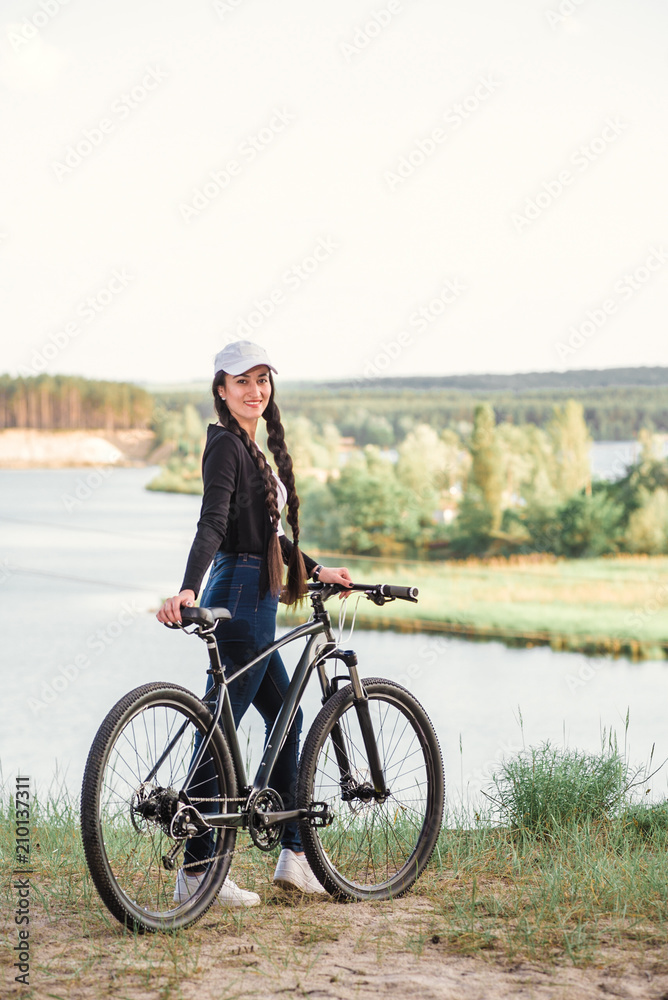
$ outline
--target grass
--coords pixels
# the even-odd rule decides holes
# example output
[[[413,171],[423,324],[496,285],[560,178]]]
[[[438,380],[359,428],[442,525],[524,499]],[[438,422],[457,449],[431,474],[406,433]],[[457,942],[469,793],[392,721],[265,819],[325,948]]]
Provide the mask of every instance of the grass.
[[[532,556],[457,562],[397,562],[351,558],[342,554],[322,557],[328,565],[347,564],[355,580],[418,586],[420,593],[418,604],[396,601],[380,609],[362,599],[357,621],[368,627],[434,631],[480,638],[496,638],[519,645],[550,644],[554,649],[658,659],[668,656],[668,557],[635,556],[574,560]],[[292,621],[292,616],[284,613],[283,622]]]
[[[668,897],[665,830],[650,842],[630,835],[621,818],[602,824],[591,822],[553,827],[549,839],[527,831],[519,840],[511,831],[482,823],[477,830],[451,829],[442,836],[440,864],[442,873],[452,873],[442,889],[440,902],[436,902],[436,870],[428,876],[433,885],[427,890],[436,903],[434,914],[441,933],[454,949],[471,953],[481,949],[502,952],[506,957],[550,961],[567,960],[579,965],[600,960],[599,953],[612,943],[635,946],[667,942]]]
[[[664,838],[668,832],[668,803],[663,802],[658,804],[638,804],[631,806],[625,810],[622,817],[624,822],[626,835],[632,834],[640,838],[654,840]]]
[[[212,962],[218,962],[217,996],[232,998],[250,973],[263,982],[300,983],[303,991],[335,953],[332,976],[368,973],[399,955],[481,955],[495,963],[530,960],[548,966],[654,962],[655,972],[668,939],[668,804],[628,805],[628,769],[612,748],[598,756],[556,750],[546,743],[504,763],[490,786],[502,814],[477,815],[474,826],[464,815],[448,814],[431,864],[407,898],[380,904],[341,906],[329,901],[289,902],[269,884],[275,858],[248,848],[244,835],[234,861],[234,878],[263,895],[265,906],[252,910],[211,913],[187,931],[161,935],[131,935],[105,911],[92,885],[82,853],[77,808],[64,794],[43,804],[35,800],[31,825],[35,956],[32,980],[41,984],[37,992],[21,987],[21,996],[63,996],[76,987],[97,995],[181,997],[184,983],[206,984]],[[0,805],[0,855],[4,872],[4,939],[13,943],[11,871],[13,864],[13,809],[7,792]]]
[[[608,819],[623,800],[629,781],[629,766],[613,745],[600,754],[553,746],[547,742],[537,747],[530,747],[503,762],[492,778],[496,804],[502,821],[511,831],[533,835],[553,833],[576,825]]]

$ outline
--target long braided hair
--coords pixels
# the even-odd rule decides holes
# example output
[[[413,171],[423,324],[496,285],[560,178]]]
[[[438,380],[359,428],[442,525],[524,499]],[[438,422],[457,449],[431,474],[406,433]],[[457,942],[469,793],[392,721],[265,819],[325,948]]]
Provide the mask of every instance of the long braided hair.
[[[289,558],[286,584],[282,589],[283,562],[277,531],[280,521],[276,482],[270,466],[262,452],[232,414],[218,390],[224,385],[226,373],[220,370],[215,376],[212,387],[215,409],[221,425],[241,439],[262,476],[265,490],[265,501],[272,525],[267,554],[270,592],[275,596],[280,595],[283,603],[291,605],[302,600],[306,592],[306,572],[303,557],[299,548],[299,499],[296,491],[293,463],[286,446],[284,429],[281,421],[279,409],[274,399],[275,387],[271,372],[268,373],[271,387],[270,399],[263,414],[267,427],[267,444],[274,458],[279,476],[287,491],[287,520],[292,530],[293,548]]]

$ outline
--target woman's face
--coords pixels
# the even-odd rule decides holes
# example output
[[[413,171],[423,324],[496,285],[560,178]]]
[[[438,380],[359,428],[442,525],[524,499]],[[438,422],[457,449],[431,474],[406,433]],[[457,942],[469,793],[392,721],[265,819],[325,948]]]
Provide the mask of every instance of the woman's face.
[[[229,411],[246,430],[255,430],[257,421],[267,407],[271,394],[271,385],[269,375],[269,370],[266,365],[259,365],[236,377],[226,373],[223,386],[219,386],[219,393],[226,401]]]

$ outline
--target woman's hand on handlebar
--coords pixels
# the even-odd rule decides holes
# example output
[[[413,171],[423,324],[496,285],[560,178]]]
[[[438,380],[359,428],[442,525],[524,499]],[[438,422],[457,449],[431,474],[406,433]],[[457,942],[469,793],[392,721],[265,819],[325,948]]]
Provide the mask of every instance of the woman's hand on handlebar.
[[[345,567],[332,568],[323,566],[318,576],[318,581],[324,583],[336,583],[348,588],[353,583],[348,569]],[[339,600],[346,596],[345,590],[339,594]]]
[[[195,593],[191,590],[184,590],[177,595],[166,600],[159,611],[157,612],[156,617],[161,623],[168,624],[181,624],[181,607],[184,606],[190,607],[194,606],[195,598]]]

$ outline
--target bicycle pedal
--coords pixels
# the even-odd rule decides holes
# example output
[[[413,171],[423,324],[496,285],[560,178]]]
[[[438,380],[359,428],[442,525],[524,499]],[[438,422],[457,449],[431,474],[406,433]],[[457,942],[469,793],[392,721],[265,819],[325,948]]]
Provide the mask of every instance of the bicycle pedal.
[[[321,802],[313,802],[306,815],[312,827],[323,827],[331,825],[334,819],[334,814],[330,809],[327,803]]]

